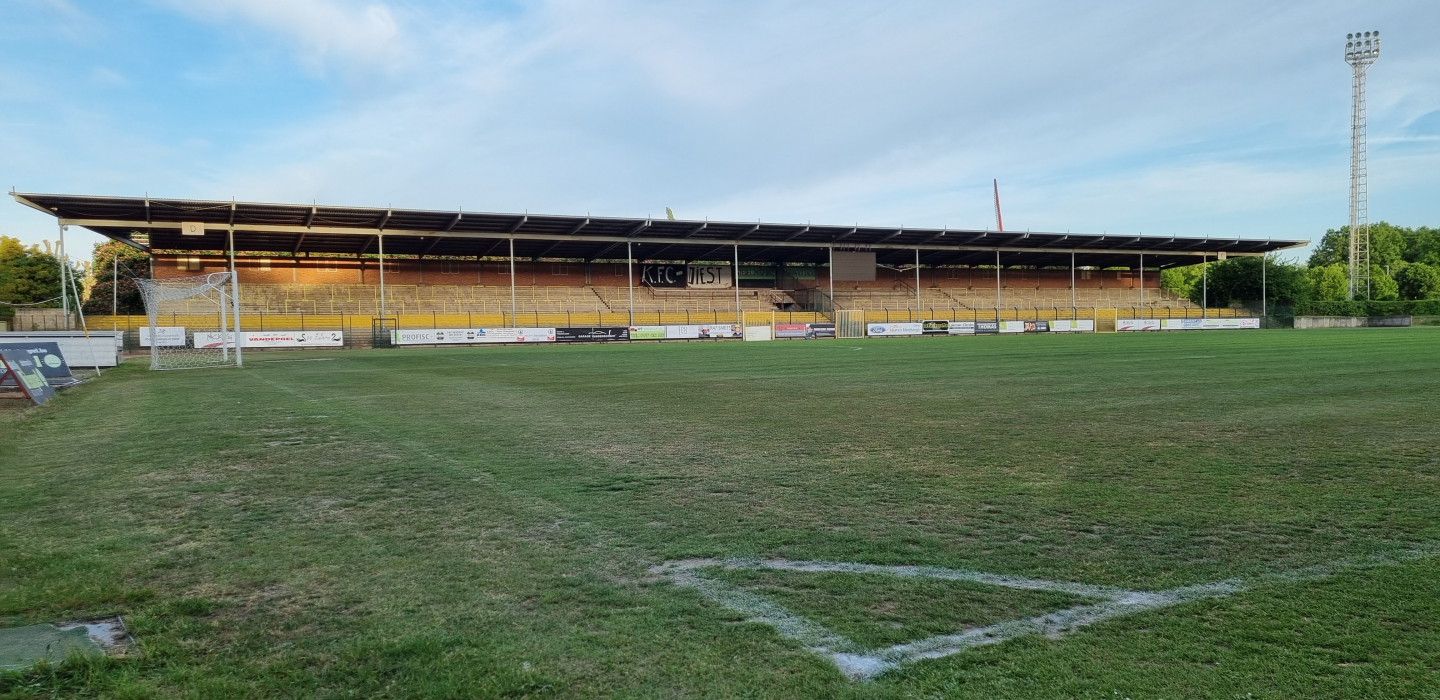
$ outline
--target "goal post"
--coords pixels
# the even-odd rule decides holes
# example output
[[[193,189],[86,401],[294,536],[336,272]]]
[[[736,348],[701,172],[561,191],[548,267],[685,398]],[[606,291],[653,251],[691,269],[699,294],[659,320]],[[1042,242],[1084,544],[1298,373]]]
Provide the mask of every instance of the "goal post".
[[[191,277],[137,280],[147,313],[152,370],[159,370],[233,366],[241,366],[240,319],[235,273],[226,271]],[[159,332],[163,322],[170,322],[165,333]]]

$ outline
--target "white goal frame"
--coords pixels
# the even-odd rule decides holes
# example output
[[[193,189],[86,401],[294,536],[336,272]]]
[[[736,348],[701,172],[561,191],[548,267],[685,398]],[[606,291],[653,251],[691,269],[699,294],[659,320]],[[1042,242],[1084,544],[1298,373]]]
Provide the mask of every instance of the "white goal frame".
[[[180,278],[137,280],[146,309],[151,341],[151,370],[187,369],[230,366],[243,367],[241,323],[237,274],[232,271]],[[183,316],[184,338],[179,345],[162,345],[158,329],[162,316],[168,316],[177,321]]]

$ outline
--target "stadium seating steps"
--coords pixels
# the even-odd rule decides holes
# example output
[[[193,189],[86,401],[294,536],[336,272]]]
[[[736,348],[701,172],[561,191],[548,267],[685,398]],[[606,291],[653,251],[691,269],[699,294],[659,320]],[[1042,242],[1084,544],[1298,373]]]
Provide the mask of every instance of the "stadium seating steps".
[[[374,315],[379,313],[379,287],[372,285],[284,285],[250,284],[240,287],[243,314]],[[425,285],[386,285],[386,311],[390,314],[498,314],[511,312],[511,288],[494,286]],[[521,313],[561,314],[568,313],[629,313],[631,289],[611,286],[573,287],[516,286],[514,307]],[[736,300],[734,290],[661,290],[636,286],[633,309],[638,313],[685,314],[734,312]],[[836,290],[835,304],[842,309],[877,311],[914,309],[916,301],[914,289],[901,287],[893,290]],[[933,287],[921,289],[921,308],[963,311],[995,308],[994,290]],[[1070,308],[1070,289],[1009,288],[1002,291],[1003,308]],[[1135,307],[1141,303],[1138,289],[1079,289],[1074,293],[1077,307]],[[745,313],[800,309],[784,290],[740,289],[740,306]],[[1190,308],[1192,303],[1154,289],[1145,291],[1145,307],[1161,309]],[[202,311],[179,307],[165,311],[182,314]]]

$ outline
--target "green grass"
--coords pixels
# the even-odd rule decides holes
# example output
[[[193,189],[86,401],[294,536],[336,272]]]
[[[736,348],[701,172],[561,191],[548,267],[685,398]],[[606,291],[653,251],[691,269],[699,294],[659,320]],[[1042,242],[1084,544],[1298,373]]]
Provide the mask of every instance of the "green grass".
[[[0,696],[155,698],[529,697],[1440,698],[1440,562],[1429,559],[1286,584],[1113,620],[1058,639],[1025,638],[904,667],[866,683],[847,682],[828,661],[688,590],[653,578],[648,567],[682,557],[764,557],[938,566],[1154,590],[1332,562],[1440,537],[1440,328],[1384,329],[451,349],[248,354],[246,369],[153,373],[134,361],[40,409],[0,411],[0,627],[122,612],[144,656],[83,662],[0,679]],[[921,630],[925,595],[948,601],[935,619],[968,624],[1015,612],[1025,600],[869,586],[886,600],[837,595],[813,614],[863,626],[868,611],[904,610],[897,621]]]

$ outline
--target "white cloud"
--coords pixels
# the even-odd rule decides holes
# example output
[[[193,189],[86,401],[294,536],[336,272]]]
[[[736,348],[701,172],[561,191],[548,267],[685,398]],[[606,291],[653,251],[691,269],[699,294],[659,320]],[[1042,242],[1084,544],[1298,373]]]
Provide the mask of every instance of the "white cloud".
[[[411,59],[410,50],[393,11],[384,3],[344,3],[333,0],[164,0],[167,4],[188,15],[211,22],[244,22],[281,37],[293,44],[303,64],[312,70],[318,71],[336,63],[392,70]]]

